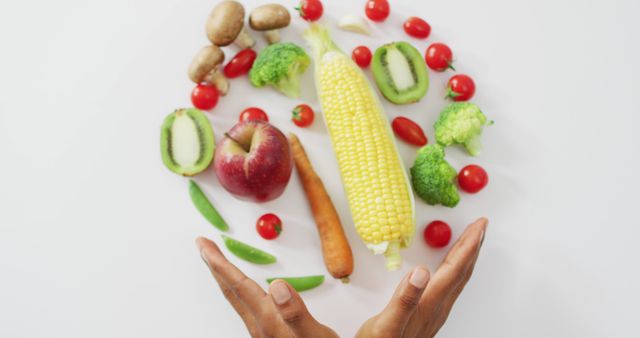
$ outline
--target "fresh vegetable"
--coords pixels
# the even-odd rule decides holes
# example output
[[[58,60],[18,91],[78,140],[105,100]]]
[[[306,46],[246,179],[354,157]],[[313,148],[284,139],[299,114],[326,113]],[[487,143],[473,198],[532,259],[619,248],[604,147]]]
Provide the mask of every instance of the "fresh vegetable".
[[[390,11],[389,4],[387,0],[368,0],[365,6],[365,13],[368,18],[373,21],[377,22],[381,22],[385,20],[389,15]]]
[[[369,48],[365,46],[358,46],[353,50],[352,54],[352,58],[361,68],[365,68],[369,66],[371,62],[372,58],[372,54]]]
[[[233,59],[224,67],[223,71],[225,76],[229,78],[234,78],[248,73],[250,70],[257,56],[257,54],[254,50],[249,48],[241,51],[235,55]]]
[[[449,244],[452,234],[450,226],[446,223],[442,221],[437,220],[430,223],[425,229],[423,234],[425,242],[430,246],[434,248],[441,248],[446,246]]]
[[[261,120],[267,122],[269,121],[268,115],[261,109],[256,107],[249,107],[242,111],[239,117],[239,122],[249,121],[254,120]]]
[[[261,216],[258,220],[256,224],[256,229],[260,236],[265,239],[269,240],[274,239],[278,237],[282,230],[282,222],[278,216],[272,213],[268,213]]]
[[[485,170],[481,167],[477,165],[468,165],[463,168],[458,175],[458,183],[461,189],[469,193],[476,193],[483,189],[487,185],[489,180],[488,175]]]
[[[370,30],[366,21],[362,17],[351,15],[347,15],[342,17],[339,21],[338,26],[342,29],[348,31],[365,35],[370,35]]]
[[[460,199],[455,183],[457,172],[445,159],[445,155],[444,148],[439,145],[427,145],[419,150],[417,157],[411,169],[411,176],[413,188],[417,195],[430,205],[441,204],[448,207],[453,207],[457,205]]]
[[[249,262],[262,265],[275,263],[277,261],[275,257],[268,253],[244,243],[224,235],[222,235],[223,240],[225,245],[229,251],[239,258]]]
[[[322,16],[323,12],[323,6],[320,0],[302,0],[296,8],[297,9],[302,19],[312,22],[318,20]]]
[[[264,32],[265,38],[269,44],[280,42],[281,39],[279,30],[288,26],[291,20],[289,12],[285,7],[279,4],[269,4],[260,6],[253,10],[249,18],[250,27],[255,30]]]
[[[276,280],[283,280],[293,287],[296,291],[300,292],[312,289],[319,286],[323,283],[325,278],[324,275],[313,275],[315,276],[295,277],[283,277],[267,278],[266,280],[269,285]]]
[[[214,86],[210,84],[206,83],[197,84],[192,91],[191,96],[191,100],[193,105],[197,108],[203,110],[211,110],[216,106],[219,99],[219,94],[218,89]]]
[[[292,43],[277,43],[271,45],[263,50],[258,56],[250,72],[250,80],[253,85],[257,87],[262,87],[266,85],[271,85],[289,97],[298,97],[300,94],[299,76],[306,70],[310,62],[310,58],[302,48]]]
[[[434,126],[435,130],[435,136],[438,143],[444,146],[455,144],[463,145],[470,155],[474,156],[478,155],[481,149],[480,137],[484,126],[488,124],[486,117],[477,105],[466,102],[455,102],[444,108]]]
[[[297,126],[302,127],[306,127],[312,124],[314,120],[314,113],[313,109],[309,106],[305,104],[300,104],[293,109],[292,114],[292,120]]]
[[[434,43],[430,45],[426,51],[425,58],[427,65],[432,69],[439,72],[445,71],[448,68],[454,70],[456,69],[452,66],[453,59],[453,55],[451,49],[446,45],[442,43]]]
[[[391,102],[397,104],[405,104],[418,101],[427,93],[429,82],[427,69],[418,50],[411,45],[405,42],[396,42],[384,45],[378,48],[373,56],[372,67],[373,74],[379,89],[385,97]]]
[[[234,43],[242,49],[253,47],[256,41],[252,38],[244,27],[244,23],[245,11],[243,5],[236,1],[220,1],[214,8],[208,17],[205,30],[208,38],[214,46],[226,46]]]
[[[385,114],[376,94],[361,69],[346,55],[339,49],[331,39],[326,28],[318,25],[312,25],[304,34],[314,52],[315,72],[318,93],[325,119],[337,158],[352,215],[357,231],[367,246],[376,254],[384,254],[387,259],[387,269],[394,270],[399,268],[401,263],[400,249],[410,245],[415,231],[414,221],[413,196]]]
[[[447,93],[446,98],[451,99],[454,101],[467,101],[472,98],[475,92],[475,84],[471,77],[463,74],[459,74],[455,75],[449,79],[447,87]]]
[[[418,17],[410,17],[404,22],[403,27],[405,32],[409,35],[413,37],[421,39],[425,39],[429,37],[431,30],[430,25],[424,20]]]
[[[218,47],[214,45],[209,45],[201,49],[191,62],[188,72],[189,78],[196,84],[206,83],[215,86],[220,94],[225,96],[229,89],[229,83],[219,70],[218,66],[223,63],[225,56],[223,51]]]
[[[173,172],[185,176],[193,176],[207,169],[211,163],[214,155],[215,145],[213,130],[206,116],[200,110],[191,108],[189,109],[180,109],[167,116],[164,121],[161,128],[161,149],[162,159],[166,167]]]
[[[328,271],[335,279],[340,279],[344,282],[348,282],[348,277],[353,271],[354,263],[351,249],[338,214],[325,188],[323,183],[314,170],[300,141],[294,134],[290,134],[289,139],[291,146],[295,165],[313,215],[321,242],[324,261]]]
[[[392,124],[392,128],[397,136],[406,142],[410,144],[418,146],[422,146],[426,145],[428,140],[421,127],[413,121],[407,118],[403,117],[398,117],[393,120]]]
[[[227,231],[229,228],[227,224],[219,213],[214,207],[206,196],[202,191],[195,181],[190,180],[189,189],[189,193],[192,201],[196,207],[199,212],[215,227],[222,231]]]

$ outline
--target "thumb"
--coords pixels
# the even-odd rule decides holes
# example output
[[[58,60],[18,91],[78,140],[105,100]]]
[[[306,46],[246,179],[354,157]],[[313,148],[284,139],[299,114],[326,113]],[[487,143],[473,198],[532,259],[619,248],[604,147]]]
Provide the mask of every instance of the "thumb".
[[[428,283],[430,278],[430,273],[425,267],[416,267],[401,281],[387,306],[379,316],[379,319],[382,325],[389,334],[401,334],[415,310]]]

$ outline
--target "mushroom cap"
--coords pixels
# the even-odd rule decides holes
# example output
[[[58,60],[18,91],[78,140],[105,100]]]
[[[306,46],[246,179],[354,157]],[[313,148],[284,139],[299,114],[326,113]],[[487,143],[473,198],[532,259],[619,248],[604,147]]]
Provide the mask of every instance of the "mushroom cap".
[[[223,1],[216,5],[210,14],[206,24],[206,33],[209,40],[214,44],[218,46],[226,46],[232,43],[243,29],[245,12],[244,8],[239,2],[233,1]]]
[[[188,73],[190,79],[196,83],[201,83],[210,72],[216,68],[219,64],[223,63],[225,56],[223,51],[218,47],[214,45],[208,45],[210,46],[203,47],[194,58],[189,68]]]
[[[291,20],[289,11],[283,6],[279,4],[266,4],[258,7],[252,11],[249,20],[249,24],[252,29],[260,31],[271,30],[283,28],[289,25]]]

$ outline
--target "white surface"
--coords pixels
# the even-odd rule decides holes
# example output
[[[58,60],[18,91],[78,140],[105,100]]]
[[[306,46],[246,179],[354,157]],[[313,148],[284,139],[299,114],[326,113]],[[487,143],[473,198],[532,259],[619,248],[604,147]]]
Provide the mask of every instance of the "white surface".
[[[207,42],[202,27],[214,1],[4,1],[0,6],[0,155],[0,337],[245,337],[246,331],[209,276],[192,242],[200,234],[219,240],[218,233],[197,213],[188,198],[186,180],[168,172],[160,162],[158,138],[160,121],[176,107],[189,105],[186,69],[196,51]],[[497,124],[485,132],[483,156],[472,160],[456,149],[448,152],[455,167],[475,161],[489,171],[491,184],[478,196],[465,195],[455,210],[418,205],[418,228],[439,217],[453,225],[455,237],[474,218],[485,214],[491,221],[475,274],[439,336],[443,337],[619,337],[635,335],[639,280],[637,268],[639,226],[637,218],[638,150],[640,51],[638,42],[640,3],[636,1],[419,1],[392,1],[393,17],[385,23],[372,25],[373,38],[333,30],[333,35],[346,52],[359,44],[376,45],[404,37],[399,24],[408,13],[423,16],[433,25],[433,35],[427,42],[411,41],[422,50],[433,41],[446,41],[456,53],[458,71],[473,75],[478,88],[475,100]],[[289,109],[296,104],[271,90],[252,90],[246,79],[239,79],[211,116],[217,136],[234,124],[241,107],[261,105],[280,129],[297,131],[339,209],[355,253],[356,268],[350,286],[333,281],[303,295],[313,314],[345,336],[351,336],[362,322],[382,308],[402,274],[418,263],[434,269],[445,251],[428,250],[417,236],[401,272],[386,273],[381,257],[371,257],[352,229],[329,140],[320,121],[306,132],[289,123]],[[259,206],[237,201],[223,192],[211,170],[197,179],[233,227],[233,235],[275,253],[281,260],[274,266],[256,267],[231,259],[256,280],[275,275],[300,275],[325,272],[309,211],[295,176],[282,199]],[[419,122],[433,139],[431,126],[443,104],[443,84],[452,73],[432,74],[429,96],[419,104],[402,107],[386,106],[389,116],[406,115]],[[265,211],[276,211],[286,222],[282,237],[273,243],[259,239],[253,229],[254,220]],[[361,13],[363,1],[326,1],[327,22],[335,23],[335,13]],[[284,31],[284,39],[301,42],[302,21],[295,19],[293,27]],[[302,100],[318,106],[308,71]],[[400,145],[407,165],[412,161],[413,148]],[[260,2],[244,0],[249,9]]]

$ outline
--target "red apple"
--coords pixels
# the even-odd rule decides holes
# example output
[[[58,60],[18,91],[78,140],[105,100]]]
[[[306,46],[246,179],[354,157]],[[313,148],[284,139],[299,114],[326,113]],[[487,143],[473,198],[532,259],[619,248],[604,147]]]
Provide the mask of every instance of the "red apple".
[[[259,202],[263,202],[275,199],[282,194],[290,179],[293,164],[290,146],[286,137],[280,130],[268,123],[260,120],[251,120],[237,123],[224,137],[216,149],[214,160],[215,173],[224,188],[239,199]]]

